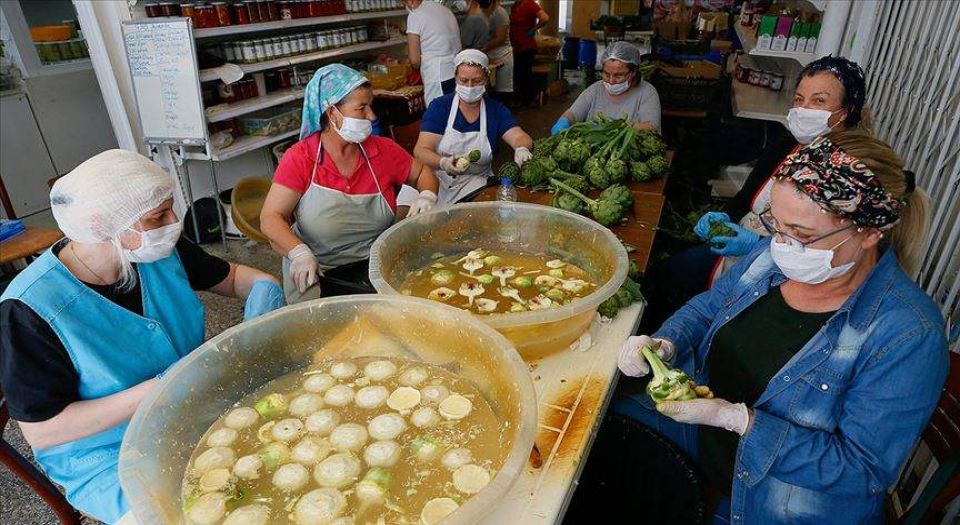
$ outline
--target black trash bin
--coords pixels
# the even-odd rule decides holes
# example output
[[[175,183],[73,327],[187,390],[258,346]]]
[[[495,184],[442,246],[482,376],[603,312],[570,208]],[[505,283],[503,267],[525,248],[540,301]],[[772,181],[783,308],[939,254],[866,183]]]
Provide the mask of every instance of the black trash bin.
[[[611,415],[606,417],[600,429],[564,519],[564,525],[592,525],[603,521],[600,517],[610,512],[623,517],[616,523],[642,523],[701,524],[706,523],[706,507],[700,478],[691,460],[677,447],[651,429],[623,416]]]

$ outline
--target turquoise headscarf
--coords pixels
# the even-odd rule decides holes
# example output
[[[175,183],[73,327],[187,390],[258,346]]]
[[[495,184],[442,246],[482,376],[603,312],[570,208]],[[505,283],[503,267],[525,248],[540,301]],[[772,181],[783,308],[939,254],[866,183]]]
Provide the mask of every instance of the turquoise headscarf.
[[[321,130],[321,117],[327,108],[339,102],[345,98],[355,89],[368,81],[362,74],[351,68],[341,64],[329,64],[317,70],[306,88],[302,113],[302,122],[300,134],[301,139]]]

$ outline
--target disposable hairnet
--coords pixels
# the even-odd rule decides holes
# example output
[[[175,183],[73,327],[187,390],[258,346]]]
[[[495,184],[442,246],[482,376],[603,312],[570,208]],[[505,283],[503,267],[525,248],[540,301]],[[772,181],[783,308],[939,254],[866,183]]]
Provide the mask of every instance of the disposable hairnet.
[[[629,64],[638,65],[640,61],[640,52],[638,48],[632,44],[624,41],[618,41],[606,46],[601,58],[601,63],[611,59]]]
[[[116,149],[104,151],[85,161],[55,183],[50,194],[52,212],[60,229],[69,239],[83,243],[97,243],[116,239],[120,233],[138,221],[144,214],[160,205],[163,201],[172,197],[174,182],[159,165],[139,154],[125,150]]]
[[[485,68],[489,67],[489,60],[487,55],[481,51],[474,49],[467,49],[460,52],[456,55],[454,62],[456,67],[462,64],[475,65]]]

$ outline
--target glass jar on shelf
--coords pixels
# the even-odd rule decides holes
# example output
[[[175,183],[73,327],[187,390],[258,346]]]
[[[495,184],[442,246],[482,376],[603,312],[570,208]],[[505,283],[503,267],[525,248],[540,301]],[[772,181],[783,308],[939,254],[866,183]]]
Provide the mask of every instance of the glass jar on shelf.
[[[180,5],[173,2],[161,2],[159,5],[161,13],[161,16],[168,17],[175,17],[181,15],[180,10]]]
[[[209,4],[197,4],[195,8],[197,15],[198,27],[203,28],[212,28],[218,26],[217,16],[213,5]]]
[[[196,27],[197,21],[196,17],[197,17],[195,6],[195,4],[191,3],[185,3],[180,5],[181,12],[181,16],[191,19],[194,27]]]
[[[257,0],[243,0],[243,3],[247,11],[248,17],[251,24],[261,23],[262,21]]]
[[[246,6],[241,2],[236,2],[231,4],[230,3],[231,17],[235,25],[245,25],[250,23],[250,21]]]
[[[216,19],[216,26],[220,27],[233,25],[232,24],[229,7],[225,1],[216,1],[211,3]]]
[[[152,2],[144,5],[146,16],[150,18],[158,17],[163,16],[162,13],[159,2]]]
[[[278,3],[276,0],[266,0],[267,7],[268,11],[268,16],[270,21],[277,21],[281,19]]]

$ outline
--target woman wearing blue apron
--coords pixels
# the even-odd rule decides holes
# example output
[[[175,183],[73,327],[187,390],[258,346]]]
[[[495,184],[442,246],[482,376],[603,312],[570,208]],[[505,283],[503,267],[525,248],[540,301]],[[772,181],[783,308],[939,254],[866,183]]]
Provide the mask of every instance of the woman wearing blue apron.
[[[427,211],[436,203],[438,184],[432,169],[416,161],[392,140],[371,135],[373,92],[364,75],[342,64],[330,64],[318,70],[306,89],[300,141],[284,153],[261,213],[261,227],[274,249],[283,256],[283,284],[288,303],[320,297],[322,288],[325,295],[340,293],[344,282],[361,287],[367,278],[366,263],[373,240],[394,223],[397,190],[403,183],[418,187],[409,214]]]
[[[488,57],[481,50],[467,49],[455,56],[455,78],[457,83],[455,93],[443,96],[433,101],[425,112],[419,138],[415,150],[416,158],[428,166],[438,169],[437,174],[440,181],[439,200],[441,204],[457,203],[485,186],[489,178],[493,176],[492,159],[500,138],[515,149],[514,160],[521,165],[532,157],[530,149],[533,143],[529,135],[521,129],[508,109],[499,101],[484,96],[488,82]],[[480,160],[463,169],[455,165],[455,158],[474,150],[480,150]],[[398,200],[400,206],[407,206],[413,203],[417,195],[413,188],[404,187]]]
[[[14,279],[0,298],[0,381],[12,419],[16,419],[37,460],[50,479],[63,487],[71,504],[84,513],[112,524],[129,510],[119,483],[117,469],[119,448],[126,426],[140,402],[156,385],[160,374],[204,341],[204,308],[195,291],[203,289],[227,296],[246,298],[246,319],[284,305],[277,279],[253,268],[232,264],[210,255],[180,236],[182,225],[172,209],[173,180],[156,164],[134,152],[112,149],[91,158],[57,181],[51,192],[51,210],[66,238],[41,255]]]

